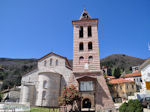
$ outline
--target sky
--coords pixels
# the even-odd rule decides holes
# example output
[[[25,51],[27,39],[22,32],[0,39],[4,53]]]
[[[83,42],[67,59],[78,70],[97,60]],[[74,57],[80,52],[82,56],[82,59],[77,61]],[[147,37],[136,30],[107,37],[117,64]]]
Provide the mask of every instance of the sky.
[[[78,20],[85,7],[91,18],[99,18],[99,23],[98,30],[99,40],[100,58],[103,58],[112,54],[124,54],[145,59],[150,57],[150,52],[148,49],[148,41],[150,44],[150,0],[0,0],[0,57],[15,58],[39,58],[51,52],[54,52],[58,54],[66,57],[69,59],[73,59],[73,33],[72,20]]]

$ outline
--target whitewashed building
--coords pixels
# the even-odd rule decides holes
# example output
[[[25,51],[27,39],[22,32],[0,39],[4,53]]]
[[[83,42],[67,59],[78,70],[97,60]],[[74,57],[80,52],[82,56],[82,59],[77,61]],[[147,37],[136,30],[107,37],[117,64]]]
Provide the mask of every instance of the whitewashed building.
[[[48,106],[46,107],[52,106],[50,107],[58,106],[58,98],[60,95],[63,88],[67,85],[69,81],[69,77],[72,72],[71,67],[67,59],[67,58],[61,56],[54,53],[50,53],[45,56],[39,59],[38,60],[38,64],[37,69],[34,70],[24,75],[21,82],[22,83],[21,88],[20,102],[23,103],[30,102],[31,105],[38,106]]]
[[[146,94],[150,94],[150,58],[144,62],[140,67],[142,78],[142,91],[141,92]]]

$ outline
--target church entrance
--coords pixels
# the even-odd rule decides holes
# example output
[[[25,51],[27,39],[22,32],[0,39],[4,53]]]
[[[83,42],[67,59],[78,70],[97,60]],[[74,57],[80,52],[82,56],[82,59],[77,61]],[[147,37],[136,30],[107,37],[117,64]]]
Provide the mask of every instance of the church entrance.
[[[90,99],[87,98],[83,100],[82,104],[82,108],[91,108],[91,103]]]

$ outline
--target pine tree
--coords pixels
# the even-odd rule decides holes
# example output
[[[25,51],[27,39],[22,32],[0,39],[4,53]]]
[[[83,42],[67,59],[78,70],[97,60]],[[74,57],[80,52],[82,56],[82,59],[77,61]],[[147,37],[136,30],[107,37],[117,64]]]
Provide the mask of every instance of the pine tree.
[[[115,68],[114,73],[115,74],[113,74],[115,78],[119,78],[121,76],[121,72],[119,67],[117,68]]]

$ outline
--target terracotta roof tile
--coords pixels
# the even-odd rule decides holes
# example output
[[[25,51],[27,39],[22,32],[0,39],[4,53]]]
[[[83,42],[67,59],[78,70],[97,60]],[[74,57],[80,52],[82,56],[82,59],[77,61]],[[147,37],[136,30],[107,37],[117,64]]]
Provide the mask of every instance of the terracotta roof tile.
[[[117,84],[129,82],[134,82],[134,81],[121,78],[117,79],[113,79],[108,82],[111,84]]]
[[[115,77],[113,76],[106,76],[107,79],[115,79]]]
[[[141,73],[139,72],[134,72],[136,73],[128,74],[124,75],[125,78],[130,77],[136,77],[141,76]]]

